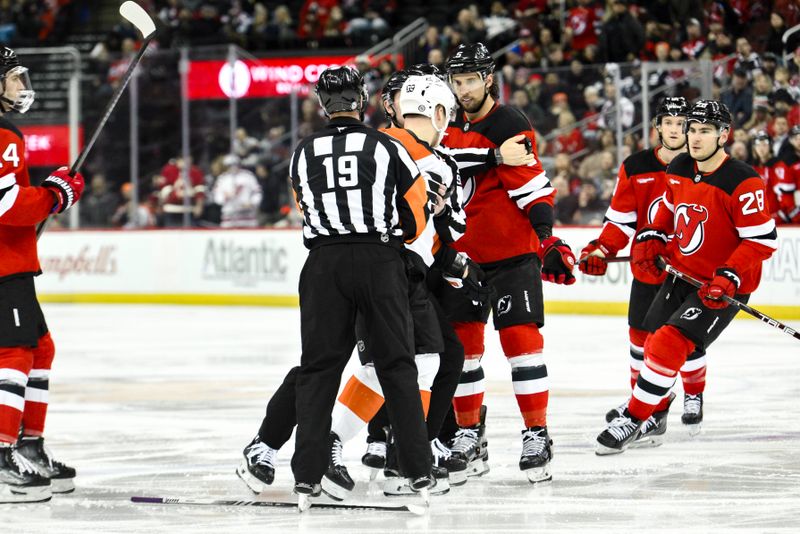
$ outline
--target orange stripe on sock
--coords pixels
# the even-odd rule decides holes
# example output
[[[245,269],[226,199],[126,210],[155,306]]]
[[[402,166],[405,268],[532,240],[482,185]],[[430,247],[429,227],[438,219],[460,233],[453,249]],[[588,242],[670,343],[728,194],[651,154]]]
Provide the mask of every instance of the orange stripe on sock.
[[[384,403],[384,398],[380,395],[362,383],[354,376],[349,379],[342,392],[338,400],[362,420],[367,423],[374,417]]]
[[[431,398],[431,391],[427,390],[420,390],[420,394],[421,398],[424,417],[427,421]]]

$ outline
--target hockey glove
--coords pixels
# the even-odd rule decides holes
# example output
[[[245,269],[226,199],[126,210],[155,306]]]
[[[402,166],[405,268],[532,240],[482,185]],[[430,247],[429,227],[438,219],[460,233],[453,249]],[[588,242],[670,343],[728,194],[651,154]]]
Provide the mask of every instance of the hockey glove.
[[[665,257],[667,248],[667,236],[663,231],[648,227],[643,227],[637,234],[634,239],[631,249],[631,265],[632,271],[635,277],[642,282],[652,284],[659,284],[663,282],[666,277],[666,273],[657,265],[657,258],[660,256]]]
[[[85,185],[84,179],[80,173],[76,173],[71,176],[68,167],[64,166],[54,171],[43,181],[42,186],[52,190],[56,195],[57,201],[50,213],[62,213],[74,205],[79,199],[84,191]]]
[[[481,283],[485,278],[485,274],[479,266],[467,256],[462,253],[458,253],[451,264],[443,269],[443,276],[448,283],[453,287],[457,289],[463,289],[470,300],[477,304],[484,304],[488,302],[492,293],[492,288]]]
[[[542,267],[541,276],[542,280],[558,284],[570,285],[575,283],[576,279],[572,273],[575,265],[575,258],[569,246],[562,240],[554,236],[551,236],[540,243],[538,254],[542,262]]]
[[[608,249],[597,240],[592,240],[587,246],[582,249],[578,266],[580,271],[586,274],[594,276],[601,276],[605,275],[608,267],[608,263],[606,258],[615,256]]]
[[[713,309],[722,309],[730,305],[723,297],[725,296],[733,298],[740,284],[741,280],[735,269],[723,266],[716,269],[714,278],[711,281],[706,283],[698,290],[698,294],[706,307]]]

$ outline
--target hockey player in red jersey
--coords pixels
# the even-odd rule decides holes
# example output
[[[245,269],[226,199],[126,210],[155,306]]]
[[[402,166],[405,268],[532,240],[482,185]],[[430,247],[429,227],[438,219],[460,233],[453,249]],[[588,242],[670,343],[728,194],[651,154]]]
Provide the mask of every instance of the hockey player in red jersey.
[[[757,131],[752,140],[752,165],[764,181],[766,190],[766,201],[767,212],[771,214],[778,224],[789,224],[800,221],[792,221],[791,215],[797,210],[794,197],[796,187],[793,170],[778,158],[772,156],[772,141],[767,131]]]
[[[549,391],[546,368],[542,354],[544,343],[539,329],[544,325],[542,280],[565,284],[573,284],[574,256],[566,243],[552,235],[554,191],[538,159],[533,165],[521,167],[497,166],[466,180],[464,187],[468,229],[454,246],[480,265],[486,274],[486,281],[496,292],[489,305],[475,305],[456,292],[443,295],[443,305],[465,348],[465,364],[454,400],[455,415],[459,428],[450,448],[471,462],[470,474],[481,474],[488,471],[482,403],[485,388],[480,360],[484,351],[484,331],[490,311],[505,354],[511,366],[514,391],[524,423],[522,453],[519,465],[533,483],[551,479],[549,464],[552,456],[552,442],[547,431],[546,413]],[[484,44],[459,45],[446,64],[447,75],[461,107],[456,119],[448,128],[444,143],[449,147],[496,148],[505,140],[521,133],[528,137],[535,151],[535,134],[527,117],[517,109],[499,104],[493,75],[494,62]]]
[[[73,490],[74,469],[52,459],[44,445],[43,435],[48,399],[48,380],[54,353],[54,345],[35,294],[34,277],[40,273],[36,242],[36,225],[54,213],[61,213],[77,202],[85,186],[81,174],[70,176],[66,167],[59,168],[43,181],[42,187],[32,187],[25,158],[25,143],[22,133],[4,116],[13,110],[24,114],[35,100],[27,72],[12,49],[1,47],[0,52],[0,489],[0,503],[47,501],[53,493],[65,493]]]
[[[724,295],[745,302],[760,283],[762,262],[771,256],[777,245],[775,223],[766,209],[766,193],[763,181],[755,170],[743,162],[731,159],[722,148],[729,137],[732,118],[727,106],[717,101],[700,99],[687,114],[687,141],[689,153],[678,155],[668,166],[666,187],[662,202],[652,223],[637,231],[632,248],[632,266],[641,280],[662,285],[645,319],[645,325],[652,333],[645,341],[644,363],[628,406],[597,438],[597,455],[621,453],[639,436],[645,423],[669,393],[679,371],[692,351],[707,348],[731,322],[738,309],[724,301]],[[662,257],[677,269],[705,282],[700,289],[672,276],[667,277],[659,264]],[[668,247],[668,237],[671,233],[673,241]]]
[[[626,159],[620,168],[616,185],[600,236],[591,242],[580,252],[579,269],[587,275],[602,276],[607,272],[607,259],[615,256],[642,227],[652,223],[665,188],[667,166],[677,155],[686,152],[686,140],[684,126],[688,105],[683,97],[665,97],[658,106],[653,122],[661,142],[660,146],[635,153]],[[631,286],[628,313],[630,348],[630,387],[635,387],[644,359],[644,343],[648,333],[644,325],[644,318],[660,286],[648,283],[635,276]],[[681,421],[690,426],[690,433],[698,431],[703,415],[702,406],[706,372],[706,359],[703,351],[694,351],[680,370],[684,392],[684,413]],[[670,397],[664,399],[648,422],[636,445],[659,445],[666,428]],[[619,416],[627,406],[627,401],[606,414],[607,423]]]

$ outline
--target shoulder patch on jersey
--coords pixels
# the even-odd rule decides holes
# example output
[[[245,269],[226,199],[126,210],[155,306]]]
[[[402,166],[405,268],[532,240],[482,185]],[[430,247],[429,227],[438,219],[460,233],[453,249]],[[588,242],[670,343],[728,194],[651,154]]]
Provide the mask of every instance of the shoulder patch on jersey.
[[[705,178],[704,182],[720,189],[731,195],[740,184],[747,179],[755,177],[760,179],[759,174],[749,165],[741,161],[735,159],[729,158],[713,173]]]
[[[655,150],[652,148],[651,148],[634,153],[624,160],[623,165],[625,168],[626,175],[630,178],[636,175],[664,172],[666,168],[662,162],[655,156]]]
[[[0,117],[0,129],[11,131],[14,134],[21,140],[24,140],[24,137],[21,131],[12,123],[7,119],[3,117]]]

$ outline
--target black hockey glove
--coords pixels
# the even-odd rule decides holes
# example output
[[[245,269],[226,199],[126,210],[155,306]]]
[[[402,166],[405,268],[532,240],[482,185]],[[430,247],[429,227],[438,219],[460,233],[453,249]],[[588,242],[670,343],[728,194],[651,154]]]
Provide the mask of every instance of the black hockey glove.
[[[451,264],[443,268],[443,276],[448,283],[455,288],[459,289],[463,289],[470,300],[477,304],[484,304],[488,302],[493,292],[492,288],[481,283],[485,278],[485,274],[479,266],[467,256],[462,253],[458,253]]]

